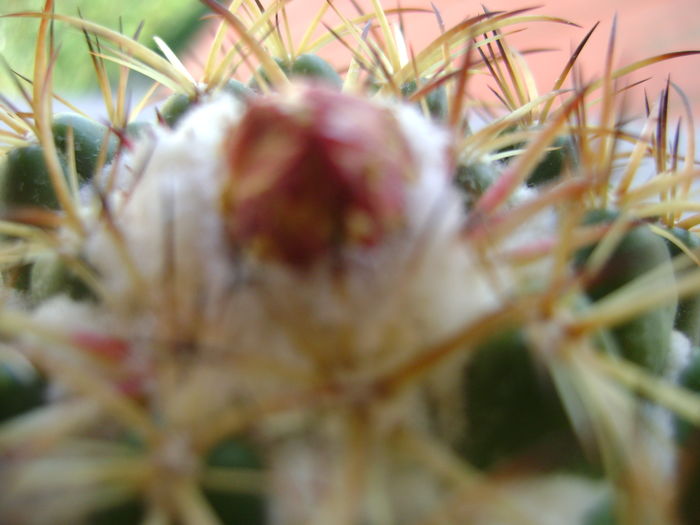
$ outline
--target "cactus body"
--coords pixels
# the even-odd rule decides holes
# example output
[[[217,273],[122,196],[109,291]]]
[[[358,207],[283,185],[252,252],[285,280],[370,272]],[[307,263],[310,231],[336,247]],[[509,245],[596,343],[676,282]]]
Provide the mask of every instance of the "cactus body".
[[[159,44],[164,58],[124,35],[51,10],[19,14],[40,20],[33,91],[24,93],[29,112],[2,107],[6,156],[0,178],[0,470],[0,521],[19,525],[155,523],[163,525],[431,524],[435,523],[616,525],[693,523],[697,497],[697,399],[674,390],[698,391],[696,349],[685,364],[690,343],[700,339],[699,269],[672,269],[674,248],[653,232],[672,224],[689,228],[698,222],[689,183],[692,172],[666,143],[666,98],[657,117],[653,140],[620,131],[616,79],[646,63],[609,71],[600,82],[575,74],[574,88],[539,94],[522,55],[509,47],[510,25],[528,19],[520,11],[488,12],[453,26],[422,50],[403,40],[403,21],[412,9],[375,10],[346,18],[337,6],[324,6],[297,46],[284,3],[234,2],[229,10],[212,0],[203,0],[222,20],[200,76]],[[104,92],[109,126],[75,115],[51,115],[51,76],[54,24],[83,30]],[[128,68],[150,77],[173,93],[153,116],[129,111]],[[69,192],[59,206],[35,132],[50,126]],[[483,75],[508,114],[471,131],[473,115],[492,117],[492,103],[471,97]],[[332,66],[315,54],[333,37],[351,49],[346,62]],[[117,87],[106,89],[104,65],[114,58],[121,70]],[[657,178],[634,177],[643,155],[653,156]],[[684,228],[671,232],[691,248],[700,243]],[[241,70],[258,71],[246,86],[237,79]],[[604,120],[588,114],[601,98]],[[691,293],[676,306],[678,282]],[[273,59],[286,78],[270,74]],[[516,172],[529,158],[533,173]],[[612,500],[625,512],[613,517]]]

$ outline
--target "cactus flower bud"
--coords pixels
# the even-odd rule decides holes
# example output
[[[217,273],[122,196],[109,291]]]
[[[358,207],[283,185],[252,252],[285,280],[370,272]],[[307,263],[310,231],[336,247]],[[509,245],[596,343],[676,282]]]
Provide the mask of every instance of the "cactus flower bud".
[[[380,242],[384,236],[402,225],[405,205],[404,190],[408,181],[414,178],[412,153],[391,110],[365,100],[323,89],[308,87],[291,96],[272,95],[255,99],[225,144],[229,172],[223,206],[227,231],[233,243],[260,257],[275,260],[300,271],[307,270],[327,256],[336,255],[347,246],[371,247]]]

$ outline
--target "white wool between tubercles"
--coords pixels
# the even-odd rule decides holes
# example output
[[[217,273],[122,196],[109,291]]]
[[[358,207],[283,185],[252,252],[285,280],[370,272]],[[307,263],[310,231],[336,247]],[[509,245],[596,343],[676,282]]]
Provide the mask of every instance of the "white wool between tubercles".
[[[230,278],[230,266],[223,241],[223,228],[219,215],[222,176],[225,171],[222,152],[222,139],[240,118],[241,110],[239,103],[229,96],[224,95],[209,103],[203,104],[189,111],[175,130],[159,128],[152,137],[148,137],[138,145],[133,156],[124,161],[120,178],[127,194],[115,204],[117,226],[124,236],[128,252],[146,283],[156,290],[175,283],[162,281],[170,271],[170,280],[176,280],[180,298],[193,300],[199,295],[213,293]],[[99,268],[112,297],[128,294],[146,294],[148,290],[133,290],[122,259],[116,252],[113,239],[104,231],[89,244],[89,259]]]
[[[430,227],[430,236],[437,236],[442,231],[453,233],[463,222],[462,199],[453,186],[451,173],[449,173],[448,158],[446,151],[449,139],[448,132],[425,118],[414,107],[403,105],[393,107],[394,113],[415,160],[418,177],[408,188],[406,197],[408,211],[407,216],[411,228],[417,231]]]
[[[665,407],[651,404],[643,406],[642,417],[646,425],[644,434],[642,436],[642,446],[656,474],[662,479],[671,482],[677,474],[678,464],[677,453],[675,447],[675,419],[673,413]],[[674,330],[671,335],[671,343],[666,368],[663,375],[666,380],[673,384],[678,384],[681,373],[689,365],[692,355],[692,345],[688,338],[681,332]]]
[[[672,331],[670,349],[667,362],[666,369],[664,373],[665,378],[673,383],[677,383],[682,372],[689,365],[693,355],[693,350],[692,343],[685,334],[677,330]]]

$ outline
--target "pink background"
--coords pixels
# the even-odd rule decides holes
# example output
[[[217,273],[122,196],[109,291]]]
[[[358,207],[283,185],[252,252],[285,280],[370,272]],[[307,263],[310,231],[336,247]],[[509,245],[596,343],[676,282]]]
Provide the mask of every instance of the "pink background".
[[[558,16],[579,24],[581,28],[549,22],[540,22],[519,26],[525,30],[509,37],[509,42],[518,49],[533,48],[555,48],[551,52],[528,55],[527,60],[535,74],[540,92],[548,91],[567,60],[571,50],[597,21],[601,23],[579,58],[586,78],[598,77],[602,70],[613,18],[617,12],[618,18],[615,63],[620,66],[654,55],[672,51],[700,49],[700,2],[696,0],[674,0],[663,2],[656,0],[591,0],[579,1],[557,1],[536,9],[531,13]],[[671,80],[680,86],[691,99],[700,121],[700,55],[679,58],[649,67],[627,78],[630,82],[652,76],[652,79],[630,93],[630,106],[636,114],[642,107],[644,87],[654,101],[670,73]],[[407,38],[417,53],[433,37],[438,34],[438,25],[433,14],[405,16]],[[448,28],[466,17],[481,13],[481,2],[460,0],[432,0],[439,10]],[[324,0],[291,0],[288,7],[294,32],[300,35]],[[501,0],[486,4],[490,11],[514,9],[530,6],[521,0]],[[337,0],[333,3],[344,13],[352,15],[355,11],[350,0]],[[428,0],[401,0],[402,7],[431,7]],[[397,0],[382,0],[384,7],[397,6]],[[371,10],[371,0],[358,1],[367,11]],[[677,97],[672,102],[672,107],[680,111],[681,105]]]

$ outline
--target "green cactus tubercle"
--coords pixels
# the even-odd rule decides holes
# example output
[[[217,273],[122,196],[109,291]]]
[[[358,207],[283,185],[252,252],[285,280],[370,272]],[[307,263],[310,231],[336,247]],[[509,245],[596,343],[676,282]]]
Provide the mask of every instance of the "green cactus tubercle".
[[[0,209],[14,207],[35,206],[58,210],[59,205],[56,193],[51,182],[42,147],[38,143],[15,148],[8,152],[0,170]],[[68,129],[72,130],[74,149],[75,165],[79,183],[87,183],[93,176],[98,167],[101,151],[105,146],[104,163],[109,162],[116,152],[118,140],[105,126],[76,114],[58,114],[51,125],[60,165],[66,178],[68,173]]]
[[[678,304],[674,327],[685,335],[693,345],[700,345],[700,294],[695,294],[681,299]],[[670,233],[683,243],[687,248],[693,251],[700,247],[700,238],[695,234],[687,230],[680,228],[671,228]],[[684,259],[688,259],[688,257],[674,242],[666,241],[672,258],[680,257]]]
[[[94,294],[61,257],[54,253],[48,253],[35,261],[32,266],[30,278],[30,296],[33,301],[40,302],[56,295],[63,293],[77,301],[95,298]]]
[[[629,228],[604,265],[587,286],[586,293],[593,300],[599,300],[627,285],[651,271],[657,269],[664,273],[658,277],[660,281],[671,287],[675,286],[675,278],[671,265],[671,257],[665,241],[643,224]],[[668,301],[612,328],[611,332],[619,352],[622,356],[654,373],[660,374],[665,370],[670,349],[670,342],[676,313],[677,301]],[[588,224],[610,223],[618,214],[605,210],[594,210],[589,212],[584,222]],[[576,256],[576,265],[582,265],[592,251],[592,247],[581,250]]]
[[[174,128],[183,116],[199,102],[200,94],[190,95],[182,93],[175,93],[167,98],[159,110],[159,114],[163,120],[169,127]],[[252,89],[239,81],[234,79],[229,79],[221,88],[221,90],[231,95],[235,98],[243,102],[247,101],[253,94]]]
[[[56,209],[60,206],[50,179],[48,169],[45,162],[43,150],[39,145],[34,144],[27,146],[16,148],[8,152],[0,171],[0,208],[5,209],[13,207],[32,206],[39,206],[52,209]],[[65,174],[67,170],[65,161],[61,156],[61,163]]]
[[[0,361],[0,423],[31,410],[43,404],[45,400],[46,381],[34,368],[29,366],[20,368],[12,364]]]
[[[104,162],[109,162],[116,152],[118,145],[118,138],[109,132],[108,128],[102,124],[73,113],[64,113],[55,115],[52,126],[54,140],[59,151],[67,154],[69,128],[72,129],[76,168],[80,182],[85,182],[91,179],[96,172],[101,151],[106,146]],[[106,136],[106,145],[102,145]]]
[[[574,169],[580,164],[574,138],[570,135],[564,134],[556,137],[544,153],[541,159],[533,169],[526,179],[527,187],[538,187],[555,181],[560,178],[566,169]],[[500,154],[512,152],[528,147],[525,142],[515,142],[496,150]],[[518,131],[523,131],[516,125],[504,129],[500,134],[505,136]],[[501,161],[507,164],[511,162],[514,156],[506,156]]]
[[[478,347],[465,370],[465,411],[467,428],[458,449],[471,462],[478,467],[490,469],[519,460],[529,461],[546,456],[555,459],[553,464],[541,467],[571,469],[592,474],[596,467],[588,463],[578,445],[552,381],[544,367],[538,366],[521,331],[515,330],[494,337]]]
[[[279,57],[274,57],[274,60],[280,68],[284,74],[291,78],[297,78],[309,80],[321,83],[328,87],[336,89],[340,89],[342,85],[342,80],[331,64],[315,54],[306,53],[298,56],[292,61],[286,60]],[[268,84],[270,84],[270,80],[265,68],[261,66],[256,73]],[[260,90],[257,80],[253,76],[248,83],[248,87],[254,91]]]
[[[441,84],[433,89],[424,96],[429,115],[437,120],[443,120],[446,118],[448,111],[448,104],[447,93],[444,85]],[[411,80],[401,85],[401,94],[405,97],[409,97],[418,90],[418,85],[415,80]]]
[[[577,155],[573,139],[569,136],[559,136],[554,141],[551,147],[529,175],[526,181],[528,186],[533,187],[540,186],[554,181],[562,175],[567,167],[574,167],[577,163]]]

